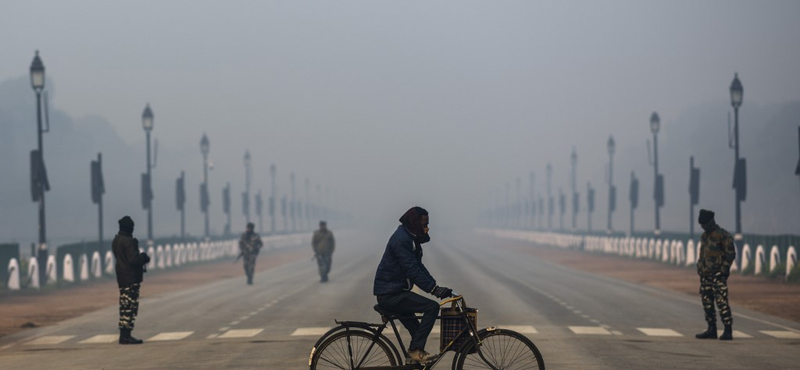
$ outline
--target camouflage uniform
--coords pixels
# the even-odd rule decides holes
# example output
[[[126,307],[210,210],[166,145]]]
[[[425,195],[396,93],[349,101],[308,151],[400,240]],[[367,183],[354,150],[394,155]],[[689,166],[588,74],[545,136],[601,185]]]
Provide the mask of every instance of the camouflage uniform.
[[[716,319],[714,303],[719,310],[721,319],[724,325],[728,326],[732,324],[731,311],[728,302],[728,294],[727,279],[730,273],[731,266],[736,256],[735,246],[731,234],[718,226],[713,230],[702,234],[700,246],[700,256],[697,263],[697,270],[700,277],[700,292],[706,320],[710,325],[715,325]]]
[[[132,330],[134,327],[136,317],[138,313],[139,302],[138,301],[140,290],[140,283],[136,283],[119,289],[120,290],[119,307],[119,328],[122,329]]]
[[[244,262],[243,266],[247,279],[247,284],[252,284],[252,281],[256,262],[256,258],[263,245],[260,237],[257,233],[248,231],[242,234],[239,242],[240,254],[243,258]]]
[[[326,282],[328,279],[328,273],[330,272],[332,260],[332,254],[335,248],[335,240],[332,232],[326,228],[317,230],[314,232],[312,240],[312,245],[318,265],[319,274],[322,282]]]

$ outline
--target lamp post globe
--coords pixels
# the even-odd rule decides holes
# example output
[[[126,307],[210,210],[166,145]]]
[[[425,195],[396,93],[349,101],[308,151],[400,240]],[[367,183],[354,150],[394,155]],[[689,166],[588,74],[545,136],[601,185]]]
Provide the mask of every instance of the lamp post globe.
[[[738,77],[738,73],[735,73],[735,76],[731,84],[730,89],[731,103],[733,107],[738,109],[741,106],[743,98],[743,87]]]
[[[201,152],[204,156],[208,155],[210,148],[209,140],[208,139],[206,134],[204,133],[201,139],[200,145],[201,151]]]
[[[144,130],[148,132],[150,132],[153,128],[153,117],[154,119],[153,113],[149,105],[149,103],[148,102],[142,114],[142,125]]]
[[[30,68],[30,76],[32,88],[38,93],[42,91],[44,87],[45,79],[45,69],[42,60],[40,59],[38,49],[36,52]]]
[[[615,151],[615,142],[613,138],[613,136],[609,136],[609,138],[607,142],[607,147],[608,153],[609,155],[613,155]]]
[[[651,131],[654,135],[658,133],[660,129],[660,118],[656,111],[651,114],[650,121],[650,125]]]

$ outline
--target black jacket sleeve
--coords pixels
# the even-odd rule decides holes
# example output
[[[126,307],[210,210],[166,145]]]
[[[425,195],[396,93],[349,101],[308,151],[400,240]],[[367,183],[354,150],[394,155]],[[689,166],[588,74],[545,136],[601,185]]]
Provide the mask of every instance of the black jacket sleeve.
[[[140,253],[138,245],[138,239],[134,238],[133,237],[131,245],[123,252],[126,254],[126,258],[133,266],[140,267],[146,264],[145,258],[146,254]]]

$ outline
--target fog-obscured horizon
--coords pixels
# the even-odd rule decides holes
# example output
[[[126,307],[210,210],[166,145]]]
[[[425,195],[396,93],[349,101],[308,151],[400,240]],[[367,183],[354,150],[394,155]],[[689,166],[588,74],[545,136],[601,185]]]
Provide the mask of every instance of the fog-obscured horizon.
[[[147,102],[155,114],[153,136],[159,142],[157,167],[153,170],[155,237],[179,234],[179,214],[175,206],[175,179],[186,171],[186,232],[195,236],[204,234],[198,194],[203,171],[199,142],[204,132],[210,140],[211,231],[223,232],[222,188],[230,181],[234,232],[244,229],[240,195],[245,181],[243,154],[252,153],[253,193],[270,194],[269,165],[278,167],[278,198],[290,195],[289,173],[297,175],[296,198],[306,203],[305,179],[311,183],[311,200],[353,214],[356,226],[390,232],[405,209],[417,204],[430,210],[432,233],[446,228],[482,226],[481,212],[505,202],[507,183],[512,201],[517,200],[516,179],[521,178],[521,199],[529,198],[529,173],[535,173],[535,192],[546,198],[546,164],[553,163],[553,195],[570,192],[570,156],[573,146],[578,154],[577,180],[581,203],[577,228],[586,229],[586,182],[592,182],[597,201],[592,228],[603,229],[606,224],[608,155],[605,142],[611,134],[617,143],[612,173],[618,194],[613,229],[627,232],[629,220],[628,187],[632,170],[641,183],[635,228],[640,231],[653,231],[653,168],[649,165],[646,140],[653,140],[648,121],[653,110],[660,114],[659,171],[665,176],[665,205],[661,210],[662,230],[686,232],[689,226],[689,157],[701,171],[699,208],[714,209],[721,226],[734,230],[733,150],[728,147],[729,86],[736,72],[744,85],[744,101],[739,111],[741,155],[747,159],[747,200],[741,204],[744,233],[798,233],[800,224],[800,178],[793,173],[798,162],[798,128],[800,121],[800,3],[731,1],[499,2],[289,2],[133,1],[31,2],[4,2],[0,21],[0,242],[18,241],[26,245],[37,239],[37,208],[30,195],[28,154],[36,145],[36,103],[27,72],[37,49],[46,69],[51,131],[44,135],[44,154],[52,190],[47,193],[47,226],[50,242],[96,239],[97,211],[90,197],[89,162],[102,152],[105,181],[105,237],[109,238],[117,231],[116,220],[127,213],[137,221],[136,235],[146,235],[146,212],[140,204],[140,174],[145,171],[145,135],[140,121]]]

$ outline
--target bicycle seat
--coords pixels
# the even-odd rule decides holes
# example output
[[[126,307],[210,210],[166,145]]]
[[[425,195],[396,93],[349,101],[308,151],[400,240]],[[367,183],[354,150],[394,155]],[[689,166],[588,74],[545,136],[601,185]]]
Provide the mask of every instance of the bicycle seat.
[[[383,316],[389,319],[397,318],[397,317],[401,315],[395,312],[391,311],[390,311],[382,307],[378,304],[377,304],[373,307],[375,311],[376,311],[382,316]]]

